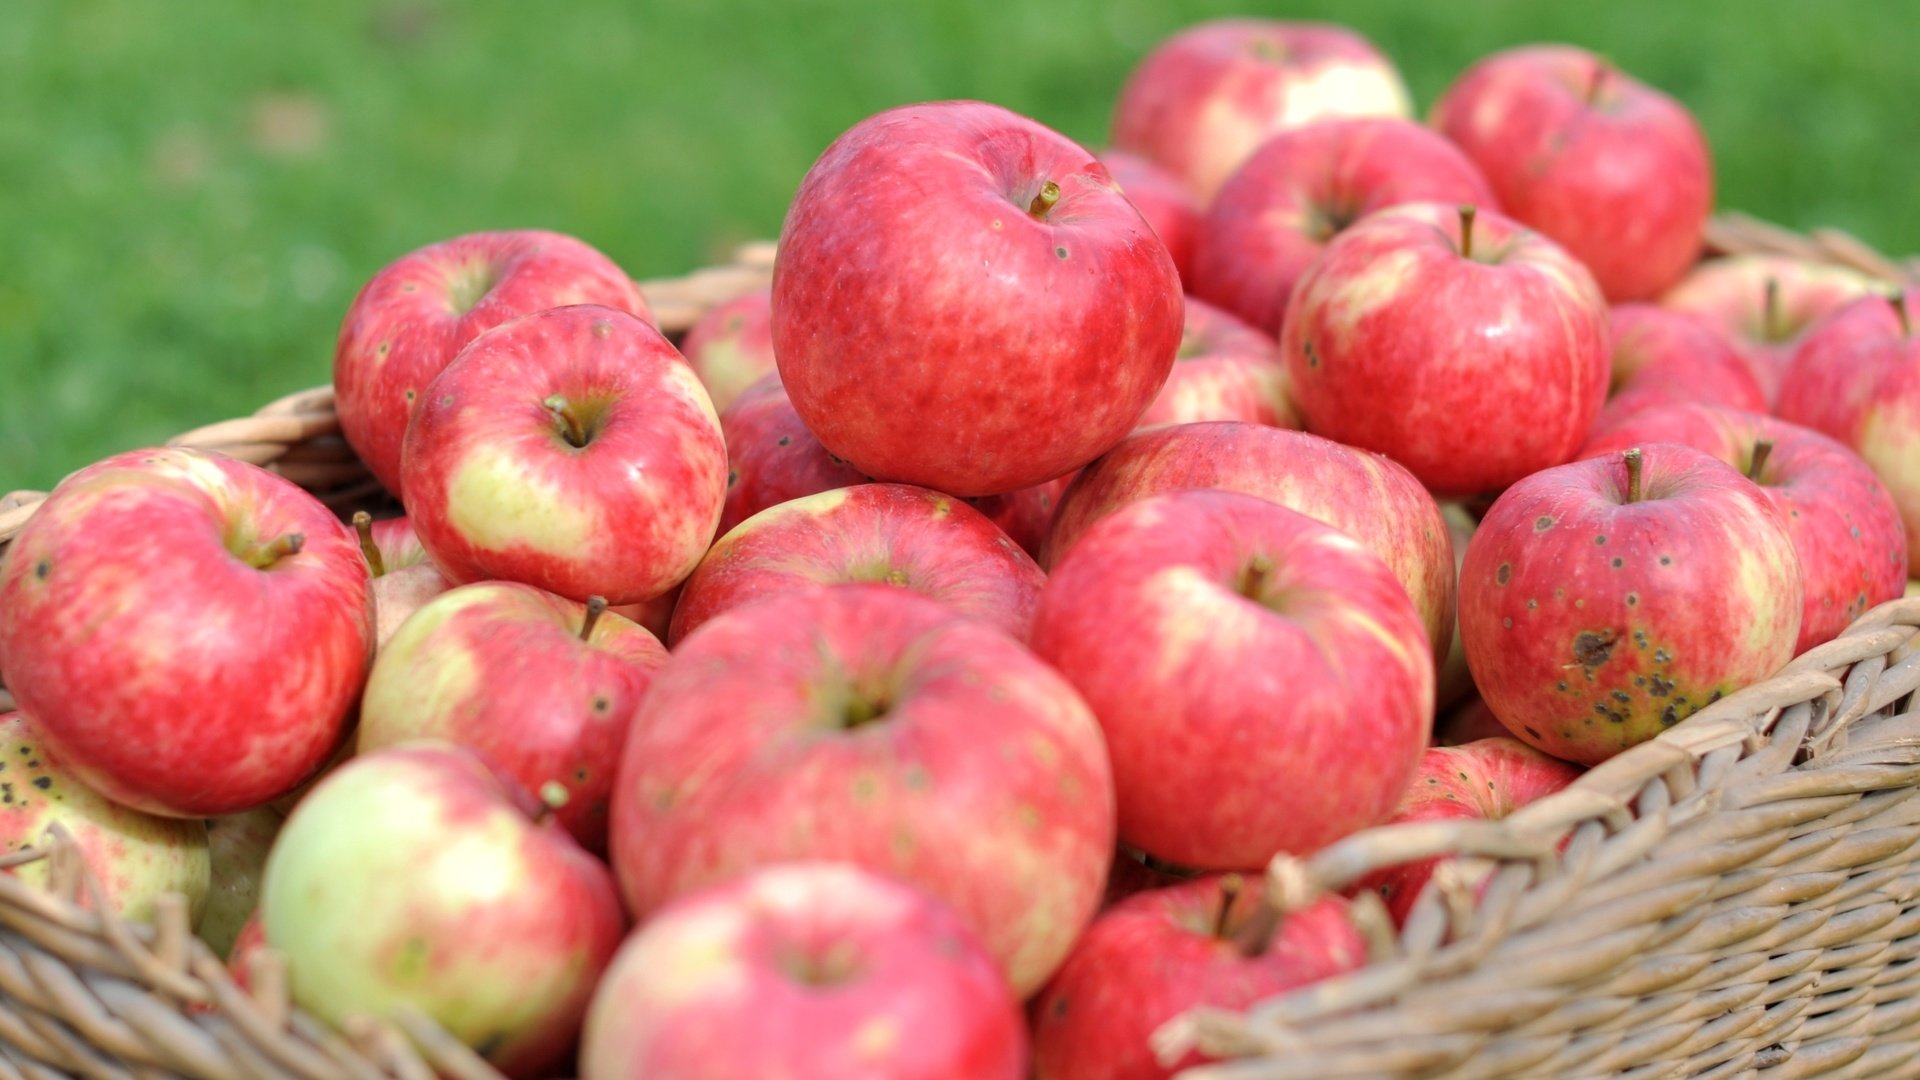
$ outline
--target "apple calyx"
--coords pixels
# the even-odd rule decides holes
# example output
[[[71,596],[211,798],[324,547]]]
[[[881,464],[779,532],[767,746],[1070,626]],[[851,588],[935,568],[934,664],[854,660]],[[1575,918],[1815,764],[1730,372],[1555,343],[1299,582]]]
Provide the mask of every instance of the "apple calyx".
[[[354,513],[351,520],[352,526],[355,530],[361,551],[370,571],[370,576],[377,578],[385,575],[386,571],[383,558],[374,542],[371,529],[372,521],[371,515],[367,511],[361,510]]]
[[[1783,340],[1780,306],[1780,287],[1777,279],[1770,276],[1765,280],[1764,289],[1762,323],[1762,333],[1765,340],[1776,342]]]
[[[543,400],[542,404],[554,418],[559,432],[569,445],[575,448],[584,448],[591,440],[591,433],[579,412],[563,394],[556,393]]]
[[[1752,448],[1750,464],[1746,474],[1747,478],[1756,483],[1760,483],[1762,471],[1773,449],[1773,441],[1766,439],[1760,439],[1755,442]]]
[[[1027,208],[1028,214],[1038,220],[1045,220],[1048,213],[1057,203],[1061,194],[1061,188],[1055,181],[1049,180],[1044,183]]]
[[[1460,254],[1463,259],[1473,259],[1473,227],[1477,212],[1477,207],[1472,205],[1460,205],[1458,210],[1460,224]]]
[[[1904,289],[1894,289],[1887,297],[1894,310],[1900,329],[1902,338],[1910,338],[1912,334],[1910,318],[1906,300],[1906,294]]]
[[[1623,457],[1627,471],[1628,481],[1624,503],[1631,504],[1640,501],[1642,493],[1643,454],[1639,447],[1635,447],[1624,452]]]
[[[1241,571],[1235,588],[1238,594],[1257,603],[1265,605],[1266,601],[1265,595],[1267,586],[1274,569],[1272,561],[1263,556],[1254,556]]]
[[[887,715],[891,704],[883,695],[856,690],[850,693],[842,712],[841,723],[842,730],[852,730],[879,721]]]
[[[605,597],[598,595],[592,595],[587,600],[585,613],[579,633],[579,637],[582,642],[590,642],[592,634],[598,621],[608,608],[608,602]]]
[[[257,569],[266,570],[283,559],[297,554],[303,549],[306,538],[304,534],[296,532],[282,535],[241,555],[242,560]]]

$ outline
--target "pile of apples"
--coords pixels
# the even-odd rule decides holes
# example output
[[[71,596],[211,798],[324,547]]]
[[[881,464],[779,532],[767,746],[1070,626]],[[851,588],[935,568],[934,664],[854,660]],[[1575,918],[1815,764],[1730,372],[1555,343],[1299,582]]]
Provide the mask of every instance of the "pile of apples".
[[[1110,150],[1097,156],[1035,121],[976,101],[901,106],[855,124],[809,170],[786,216],[771,288],[717,309],[675,346],[625,272],[582,241],[541,231],[465,235],[408,255],[373,276],[344,318],[334,368],[341,432],[406,515],[351,525],[270,471],[187,448],[131,451],[69,476],[17,537],[0,568],[0,670],[21,711],[0,722],[0,837],[18,849],[57,821],[79,842],[114,912],[145,919],[163,891],[190,897],[204,937],[245,975],[261,946],[286,956],[295,1001],[334,1023],[416,1009],[514,1076],[1150,1078],[1201,1059],[1157,1056],[1153,1033],[1195,1005],[1237,1007],[1366,963],[1351,896],[1280,917],[1257,886],[1264,865],[1389,821],[1500,816],[1776,669],[1905,587],[1920,508],[1920,356],[1901,297],[1847,271],[1765,256],[1698,261],[1713,188],[1707,144],[1681,105],[1576,47],[1520,47],[1474,64],[1417,124],[1399,75],[1366,40],[1337,27],[1234,19],[1191,27],[1145,57],[1118,100]],[[1360,888],[1403,919],[1435,864],[1390,870]]]

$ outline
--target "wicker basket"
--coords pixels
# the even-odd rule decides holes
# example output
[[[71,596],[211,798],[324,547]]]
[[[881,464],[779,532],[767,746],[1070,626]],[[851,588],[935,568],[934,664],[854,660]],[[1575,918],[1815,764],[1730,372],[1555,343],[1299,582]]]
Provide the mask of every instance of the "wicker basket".
[[[1427,823],[1368,830],[1306,859],[1278,858],[1266,878],[1271,900],[1284,913],[1386,866],[1435,854],[1453,854],[1398,934],[1376,904],[1356,904],[1374,944],[1365,969],[1266,1002],[1245,1014],[1198,1010],[1158,1034],[1167,1055],[1195,1046],[1233,1059],[1182,1074],[1190,1078],[1623,1076],[1788,1077],[1920,1076],[1920,711],[1909,713],[1920,678],[1920,599],[1870,611],[1840,639],[1806,653],[1771,680],[1730,696],[1501,823]],[[256,957],[245,991],[188,929],[184,903],[163,904],[153,927],[99,917],[78,903],[93,884],[70,844],[56,834],[45,847],[0,859],[0,867],[47,857],[53,888],[42,892],[0,873],[0,1079],[55,1077],[362,1078],[497,1077],[491,1068],[417,1014],[365,1020],[336,1033],[290,1005],[284,969],[271,952]],[[339,436],[329,389],[317,388],[172,440],[269,465],[344,511],[380,494]],[[1708,240],[1714,251],[1779,251],[1851,266],[1893,281],[1915,273],[1839,233],[1795,234],[1743,217],[1715,219]],[[664,330],[681,332],[706,309],[768,279],[772,249],[754,244],[729,266],[643,286]],[[0,551],[44,495],[18,491],[0,500]]]

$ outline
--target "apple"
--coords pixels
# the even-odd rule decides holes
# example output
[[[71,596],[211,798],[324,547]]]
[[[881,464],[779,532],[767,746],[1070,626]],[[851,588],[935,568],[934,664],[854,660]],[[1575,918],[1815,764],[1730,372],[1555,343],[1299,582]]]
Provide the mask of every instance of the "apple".
[[[1346,27],[1320,23],[1230,17],[1195,24],[1162,41],[1132,70],[1113,111],[1111,142],[1117,149],[1142,155],[1183,180],[1204,204],[1259,146],[1278,133],[1321,119],[1349,116],[1408,117],[1413,111],[1408,91],[1392,63],[1368,40]]]
[[[36,725],[20,712],[0,713],[0,856],[46,843],[48,829],[57,822],[74,841],[83,862],[99,883],[107,910],[120,918],[152,922],[156,902],[165,893],[185,895],[195,916],[206,909],[211,882],[207,826],[200,820],[156,817],[116,804],[90,790],[50,751]],[[46,859],[3,870],[36,887],[47,887],[50,869]],[[83,891],[79,898],[83,907],[94,907],[91,897]]]
[[[1445,657],[1452,636],[1455,576],[1446,523],[1436,502],[1412,475],[1392,461],[1304,433],[1243,423],[1217,422],[1165,427],[1135,434],[1081,473],[1062,500],[1040,563],[1055,567],[1091,524],[1133,502],[1155,495],[1190,488],[1214,488],[1235,491],[1270,500],[1348,533],[1386,562],[1415,603],[1437,657]]]
[[[374,521],[366,511],[357,511],[351,520],[372,577],[370,589],[374,608],[376,653],[385,646],[402,623],[419,607],[450,588],[450,584],[428,557],[409,521],[404,516]]]
[[[251,977],[252,957],[267,948],[262,922],[257,908],[244,922],[224,957],[228,971],[238,987],[244,991],[251,991]]]
[[[1025,1080],[1029,1053],[1024,1019],[991,957],[951,908],[918,889],[846,863],[802,862],[758,869],[730,882],[691,893],[667,905],[622,946],[594,998],[582,1040],[582,1080],[704,1080],[715,1077],[779,1077],[794,1080]]]
[[[1507,728],[1492,712],[1477,693],[1444,714],[1436,725],[1432,746],[1457,746],[1483,739],[1497,737],[1511,737]]]
[[[1432,726],[1435,675],[1432,648],[1413,602],[1386,564],[1348,535],[1283,506],[1233,491],[1179,491],[1135,502],[1092,526],[1051,573],[1034,623],[1032,648],[1077,688],[1101,724],[1113,767],[1120,841],[1161,859],[1193,868],[1227,870],[1261,866],[1279,852],[1305,854],[1386,818],[1407,783]]]
[[[1369,957],[1366,940],[1349,916],[1347,901],[1333,896],[1275,920],[1254,882],[1242,885],[1239,875],[1215,875],[1131,896],[1099,916],[1033,1006],[1035,1080],[1162,1080],[1211,1059],[1191,1051],[1172,1064],[1161,1064],[1150,1042],[1155,1032],[1193,1008],[1207,1006],[1240,1011],[1274,996],[1362,967]]]
[[[1591,431],[1595,438],[1634,414],[1665,405],[1696,402],[1758,412],[1768,411],[1767,396],[1738,351],[1723,337],[1696,318],[1646,303],[1615,304],[1610,313],[1612,350],[1609,397]]]
[[[196,934],[219,956],[228,955],[244,926],[257,908],[260,881],[271,846],[284,821],[284,815],[267,805],[245,813],[208,819],[205,824],[210,861],[210,890],[205,908],[193,927]]]
[[[1853,302],[1809,330],[1784,377],[1777,406],[1780,417],[1826,434],[1859,454],[1880,478],[1900,511],[1906,533],[1910,575],[1920,576],[1920,379],[1913,373],[1920,360],[1920,339],[1915,338],[1903,295],[1890,300],[1874,297]]]
[[[668,653],[652,634],[594,601],[583,605],[517,582],[482,582],[453,589],[417,611],[373,665],[362,701],[357,743],[361,755],[417,739],[440,739],[480,753],[495,769],[554,806],[554,818],[588,851],[604,854],[614,769],[638,705]]]
[[[1060,503],[1078,471],[1002,495],[975,497],[967,501],[1003,531],[1031,556],[1038,560]]]
[[[406,435],[403,465],[411,522],[435,564],[455,584],[495,579],[523,582],[580,602],[598,594],[616,606],[646,601],[671,589],[691,572],[715,534],[725,493],[727,464],[719,423],[704,389],[671,344],[649,323],[610,308],[583,305],[538,312],[495,328],[473,341],[433,382]]]
[[[1866,610],[1903,595],[1909,564],[1907,533],[1892,496],[1865,462],[1841,444],[1811,429],[1759,414],[1698,403],[1665,406],[1635,415],[1584,448],[1582,457],[1616,454],[1637,445],[1659,441],[1684,444],[1717,458],[1753,480],[1778,510],[1802,569],[1804,600],[1799,635],[1791,651],[1794,656],[1836,637]]]
[[[1476,166],[1451,143],[1427,128],[1404,119],[1378,117],[1321,121],[1280,133],[1259,147],[1220,190],[1197,231],[1191,292],[1271,334],[1277,334],[1294,285],[1331,239],[1371,212],[1410,201],[1437,201],[1498,209],[1493,192]]]
[[[1308,430],[1350,445],[1390,455],[1441,498],[1498,491],[1531,473],[1568,461],[1586,437],[1606,395],[1610,346],[1607,308],[1588,271],[1557,245],[1500,214],[1434,203],[1409,203],[1375,213],[1335,238],[1296,286],[1283,323],[1281,342],[1297,407]]]
[[[1114,842],[1113,781],[1097,722],[1069,683],[1006,634],[905,590],[877,585],[838,585],[777,595],[724,613],[680,642],[643,703],[622,756],[612,807],[612,860],[630,911],[643,921],[676,896],[766,864],[801,859],[837,859],[898,876],[950,903],[982,941],[1021,998],[1038,988],[1059,963],[1098,905]]]
[[[1286,372],[1275,341],[1226,312],[1190,298],[1186,301],[1183,335],[1171,375],[1138,423],[1137,428],[1215,420],[1233,420],[1293,428],[1300,426],[1289,399]]]
[[[795,411],[777,372],[763,377],[742,392],[719,417],[729,461],[729,475],[719,531],[722,536],[760,511],[807,495],[868,482],[869,478],[822,446]]]
[[[1116,849],[1108,876],[1106,889],[1100,910],[1105,911],[1132,895],[1149,890],[1182,883],[1200,875],[1198,871],[1176,871],[1168,864],[1153,859],[1135,849],[1120,844]]]
[[[757,513],[719,539],[686,582],[674,614],[668,641],[676,646],[699,626],[726,611],[777,593],[814,586],[863,582],[896,586],[923,595],[1025,642],[1046,576],[1031,557],[990,521],[962,500],[911,485],[862,484],[809,495]]]
[[[651,600],[629,605],[609,606],[609,611],[633,622],[649,632],[658,640],[664,641],[668,634],[672,614],[683,586],[677,587]]]
[[[1744,254],[1717,258],[1701,263],[1658,299],[1661,306],[1693,316],[1719,333],[1739,351],[1770,405],[1777,399],[1786,368],[1805,333],[1823,317],[1874,290],[1873,280],[1851,269],[1778,255]]]
[[[680,350],[707,390],[715,409],[723,414],[745,389],[764,377],[777,374],[771,338],[771,287],[763,287],[748,292],[708,310],[686,333]]]
[[[622,938],[623,919],[610,873],[511,782],[496,775],[478,756],[449,744],[426,741],[356,757],[318,786],[289,817],[269,857],[262,884],[260,913],[266,942],[286,958],[293,1001],[336,1028],[353,1015],[384,1016],[401,1006],[415,1008],[511,1077],[546,1076],[571,1050],[595,985]]]
[[[374,635],[368,573],[351,530],[310,494],[267,470],[222,455],[183,448],[153,448],[110,457],[66,478],[21,529],[0,565],[0,667],[21,710],[32,716],[39,735],[82,783],[124,806],[166,816],[209,817],[250,810],[292,790],[321,766],[339,744],[370,659]]]
[[[1714,700],[1774,674],[1791,658],[1800,627],[1803,591],[1799,560],[1779,512],[1759,487],[1728,465],[1688,446],[1651,442],[1625,453],[1576,461],[1526,478],[1500,495],[1473,536],[1461,571],[1459,620],[1475,682],[1489,707],[1515,737],[1562,760],[1591,765],[1655,736]]]
[[[1387,824],[1452,820],[1499,820],[1530,803],[1567,787],[1585,770],[1549,756],[1510,737],[1490,737],[1455,746],[1435,746],[1424,751],[1415,775]],[[1396,927],[1403,926],[1417,899],[1443,858],[1433,857],[1379,871],[1362,878],[1357,888],[1374,890],[1381,896]]]
[[[1474,64],[1438,100],[1431,111],[1434,127],[1464,150],[1490,181],[1505,213],[1551,238],[1587,267],[1609,301],[1651,300],[1680,279],[1700,256],[1703,229],[1714,202],[1714,178],[1710,150],[1696,120],[1683,105],[1586,50],[1566,45],[1526,45],[1498,52]]]
[[[652,316],[637,285],[607,257],[578,239],[550,232],[525,230],[465,234],[415,251],[383,268],[361,289],[347,311],[338,336],[334,365],[335,399],[342,435],[377,479],[395,495],[406,498],[401,472],[402,439],[427,386],[471,340],[489,329],[534,311],[575,304],[602,304],[650,321]]]
[[[1201,208],[1192,191],[1178,178],[1141,156],[1116,150],[1099,153],[1099,159],[1128,200],[1133,203],[1166,246],[1183,280],[1188,279],[1194,236],[1199,224]]]
[[[773,337],[779,370],[796,412],[827,449],[873,479],[916,484],[964,497],[1006,493],[1071,473],[1129,432],[1166,380],[1181,336],[1181,286],[1167,248],[1088,151],[1046,127],[996,106],[965,101],[898,107],[868,118],[838,138],[809,170],[784,220],[773,277]]]

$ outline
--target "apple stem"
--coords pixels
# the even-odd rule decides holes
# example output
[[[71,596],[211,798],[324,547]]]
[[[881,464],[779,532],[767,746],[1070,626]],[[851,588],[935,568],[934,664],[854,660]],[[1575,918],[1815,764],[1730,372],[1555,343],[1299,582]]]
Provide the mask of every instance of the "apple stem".
[[[1751,461],[1746,477],[1759,484],[1762,471],[1773,449],[1773,441],[1766,439],[1760,439],[1755,442],[1752,450]]]
[[[1231,909],[1243,887],[1243,878],[1238,874],[1227,874],[1220,882],[1220,900],[1214,922],[1212,936],[1217,939],[1226,939],[1228,922]]]
[[[586,446],[588,441],[586,431],[565,396],[560,394],[555,394],[542,401],[543,405],[561,425],[562,433],[568,443],[574,447],[579,448]]]
[[[1458,208],[1461,235],[1460,252],[1463,258],[1472,258],[1473,225],[1477,214],[1477,207],[1470,205],[1462,205]]]
[[[565,786],[557,781],[549,780],[542,785],[538,794],[540,807],[533,817],[533,824],[540,825],[552,819],[554,815],[568,803],[570,794]]]
[[[1603,58],[1597,58],[1590,76],[1586,92],[1585,103],[1590,107],[1596,104],[1612,73],[1612,65]]]
[[[1763,336],[1770,341],[1781,341],[1780,287],[1777,279],[1769,276],[1764,283],[1763,318]]]
[[[1255,557],[1242,572],[1239,583],[1239,594],[1249,599],[1257,601],[1261,600],[1273,568],[1271,562],[1263,557]]]
[[[1628,477],[1625,503],[1631,504],[1641,500],[1643,458],[1642,451],[1638,447],[1627,450],[1623,455]]]
[[[1060,186],[1052,180],[1047,180],[1028,206],[1028,213],[1037,219],[1044,219],[1057,202],[1061,194]]]
[[[1896,289],[1887,297],[1894,309],[1903,338],[1911,337],[1911,329],[1910,318],[1904,289]]]
[[[385,575],[384,560],[373,539],[371,527],[372,523],[371,515],[367,511],[361,510],[354,513],[351,520],[357,535],[362,554],[367,563],[372,577],[380,577]]]
[[[266,569],[282,559],[299,553],[304,548],[305,536],[301,533],[292,533],[279,536],[269,543],[254,549],[244,560],[257,569]]]
[[[587,600],[585,614],[579,635],[582,642],[590,641],[595,626],[608,607],[608,601],[601,595],[592,595]]]

